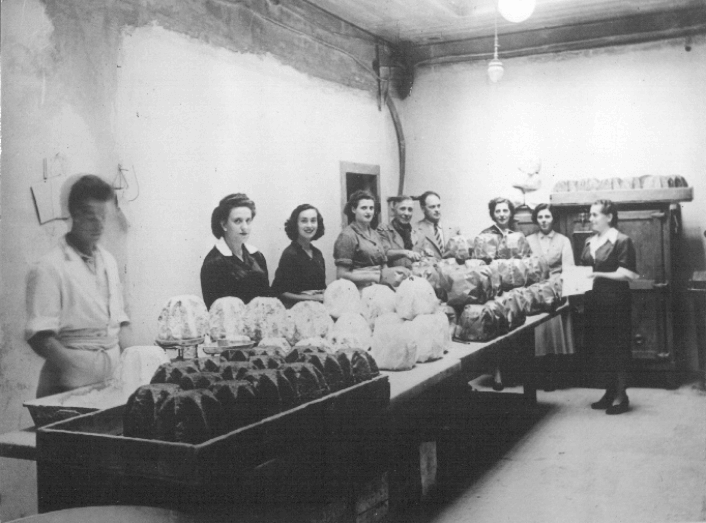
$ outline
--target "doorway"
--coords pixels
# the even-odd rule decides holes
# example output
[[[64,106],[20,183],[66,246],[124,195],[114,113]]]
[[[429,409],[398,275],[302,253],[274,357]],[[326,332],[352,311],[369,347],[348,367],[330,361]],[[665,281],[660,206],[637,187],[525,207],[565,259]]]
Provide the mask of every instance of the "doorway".
[[[359,190],[364,190],[371,193],[375,198],[376,216],[371,226],[376,227],[382,218],[381,214],[382,208],[381,204],[380,181],[380,169],[379,165],[375,165],[346,162],[340,162],[341,186],[341,196],[342,200],[341,205],[342,227],[348,226],[349,221],[343,210],[348,200],[353,193]]]

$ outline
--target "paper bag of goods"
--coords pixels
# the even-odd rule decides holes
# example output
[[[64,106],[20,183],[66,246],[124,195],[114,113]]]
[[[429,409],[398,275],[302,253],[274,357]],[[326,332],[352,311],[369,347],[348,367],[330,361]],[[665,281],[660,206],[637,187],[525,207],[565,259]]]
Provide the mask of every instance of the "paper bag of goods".
[[[264,338],[278,338],[283,337],[291,340],[292,332],[292,326],[285,307],[278,299],[265,297],[256,297],[246,305],[245,324],[245,334],[250,337],[253,341],[258,342]]]
[[[402,282],[396,293],[396,312],[401,318],[410,320],[421,314],[430,314],[436,311],[438,301],[434,290],[429,282],[423,278],[411,277]]]
[[[371,328],[373,327],[375,319],[379,316],[386,313],[395,312],[396,302],[396,296],[394,291],[385,285],[374,284],[362,289],[361,294],[361,299],[366,313],[365,315]]]
[[[517,299],[513,291],[505,292],[502,296],[496,298],[495,301],[503,307],[507,321],[509,330],[512,330],[524,324],[526,320],[526,314],[522,306],[522,302]]]
[[[526,286],[528,270],[523,260],[519,259],[498,259],[491,262],[490,267],[496,269],[500,276],[502,283],[502,289],[506,291],[514,288]]]
[[[158,332],[157,341],[165,343],[202,339],[209,331],[209,314],[202,299],[194,295],[182,295],[171,298],[163,308],[158,318]]]
[[[388,313],[381,316],[376,319],[372,342],[371,354],[377,363],[378,367],[383,370],[399,371],[412,369],[416,364],[418,352],[417,330],[410,328],[411,322],[403,320],[395,314]]]
[[[531,249],[524,235],[518,232],[510,231],[500,242],[497,252],[497,258],[507,259],[518,258],[523,258],[529,256],[531,252]]]
[[[445,275],[449,283],[448,299],[447,303],[452,306],[456,307],[460,307],[470,303],[480,304],[486,302],[492,293],[490,277],[477,268],[468,268],[464,265],[459,265],[453,270],[449,270]]]
[[[371,343],[372,333],[368,323],[363,316],[357,313],[343,313],[334,324],[329,334],[328,339],[335,351],[355,349],[367,351],[370,347]]]
[[[443,288],[440,278],[440,272],[439,267],[435,258],[426,257],[417,262],[413,262],[411,272],[413,276],[426,279],[432,286],[435,290]]]
[[[536,288],[541,300],[542,306],[542,310],[545,312],[551,312],[555,310],[559,303],[559,296],[557,295],[557,291],[553,283],[549,281],[532,285],[531,288]]]
[[[304,339],[317,337],[321,338],[325,338],[328,334],[333,326],[333,321],[326,308],[322,303],[314,301],[300,301],[293,306],[288,312],[292,326],[292,334],[291,341],[295,344]]]
[[[440,313],[420,315],[410,322],[410,328],[416,332],[417,346],[417,363],[422,363],[439,359],[443,357],[444,351],[449,347],[450,338],[449,323],[447,315],[442,312]]]
[[[498,257],[498,249],[500,245],[500,239],[497,235],[489,233],[481,233],[474,239],[473,246],[473,250],[474,258],[488,261],[493,260]]]
[[[345,313],[357,313],[362,314],[364,311],[359,292],[355,284],[349,280],[343,279],[338,279],[330,283],[327,287],[324,293],[324,305],[330,316],[336,319]]]
[[[512,292],[521,293],[524,299],[523,306],[526,316],[535,315],[543,312],[544,308],[543,299],[540,291],[537,285],[533,285],[528,287],[514,289]]]
[[[456,326],[455,331],[455,338],[464,341],[468,341],[479,342],[491,340],[500,334],[498,320],[496,313],[487,305],[494,302],[488,302],[488,304],[481,305],[477,304],[470,304],[465,306]]]
[[[217,342],[218,340],[231,341],[242,340],[242,336],[245,335],[245,319],[246,307],[242,300],[236,297],[223,297],[216,300],[211,306],[209,313],[209,333],[212,341]]]
[[[536,283],[547,280],[549,277],[550,272],[549,267],[544,257],[540,256],[531,256],[522,259],[527,269],[527,280],[526,285],[530,285]]]
[[[149,384],[153,376],[159,367],[164,364],[169,363],[170,359],[162,348],[155,346],[133,346],[127,348],[121,353],[120,362],[115,374],[118,378],[118,383],[121,390],[126,394],[131,394],[139,387],[143,385]]]
[[[461,262],[463,262],[470,258],[470,243],[466,237],[462,235],[454,235],[447,242],[444,255],[448,257],[452,257]]]

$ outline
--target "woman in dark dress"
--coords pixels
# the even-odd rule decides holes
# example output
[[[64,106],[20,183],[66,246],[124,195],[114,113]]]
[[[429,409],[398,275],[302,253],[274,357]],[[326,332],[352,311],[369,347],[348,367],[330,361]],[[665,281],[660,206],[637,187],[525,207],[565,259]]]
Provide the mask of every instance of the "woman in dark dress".
[[[201,284],[204,301],[208,308],[219,298],[227,296],[237,297],[246,303],[259,296],[271,296],[268,271],[264,255],[254,247],[245,243],[249,238],[252,221],[256,213],[255,203],[241,192],[224,197],[212,213],[211,230],[217,241],[213,249],[206,255],[201,270]]]
[[[636,279],[636,253],[631,239],[617,230],[618,216],[615,204],[608,200],[598,200],[590,208],[590,219],[594,235],[587,239],[581,258],[582,265],[593,266],[593,289],[585,295],[585,309],[589,346],[593,348],[600,369],[606,380],[606,391],[601,399],[590,406],[594,409],[605,409],[607,414],[620,414],[629,411],[629,401],[626,393],[628,368],[631,358],[631,297],[629,281]]]
[[[325,230],[323,218],[316,208],[308,204],[303,204],[295,208],[290,217],[285,223],[285,231],[292,243],[283,252],[275,276],[272,287],[273,294],[278,295],[285,305],[290,306],[297,302],[306,300],[323,301],[323,292],[326,286],[325,275],[325,264],[322,252],[311,243],[323,236]]]

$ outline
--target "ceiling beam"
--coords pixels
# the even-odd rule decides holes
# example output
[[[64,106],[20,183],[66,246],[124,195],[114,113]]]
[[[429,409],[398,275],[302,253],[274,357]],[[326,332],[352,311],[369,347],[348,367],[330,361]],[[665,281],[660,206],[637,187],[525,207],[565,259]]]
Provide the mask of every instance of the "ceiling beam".
[[[594,22],[503,34],[499,35],[501,58],[508,58],[630,44],[689,36],[706,33],[706,4],[702,7],[625,17]],[[454,41],[434,43],[412,46],[410,50],[412,63],[417,66],[490,59],[493,53],[493,36],[487,36]]]

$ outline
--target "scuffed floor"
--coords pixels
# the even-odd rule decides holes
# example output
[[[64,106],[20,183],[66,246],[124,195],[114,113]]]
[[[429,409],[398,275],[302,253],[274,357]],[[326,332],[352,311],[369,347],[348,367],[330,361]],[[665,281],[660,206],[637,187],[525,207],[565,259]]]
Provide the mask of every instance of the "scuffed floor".
[[[539,404],[535,413],[520,426],[512,425],[505,440],[496,444],[486,427],[482,444],[473,446],[468,463],[456,464],[454,472],[440,478],[439,490],[428,502],[401,513],[391,514],[390,520],[411,523],[474,523],[627,522],[654,523],[706,521],[706,394],[694,385],[685,385],[677,390],[649,389],[629,389],[632,411],[618,416],[608,416],[602,411],[590,410],[590,403],[599,399],[602,391],[594,389],[569,389],[538,393]],[[520,389],[505,389],[510,393]]]

